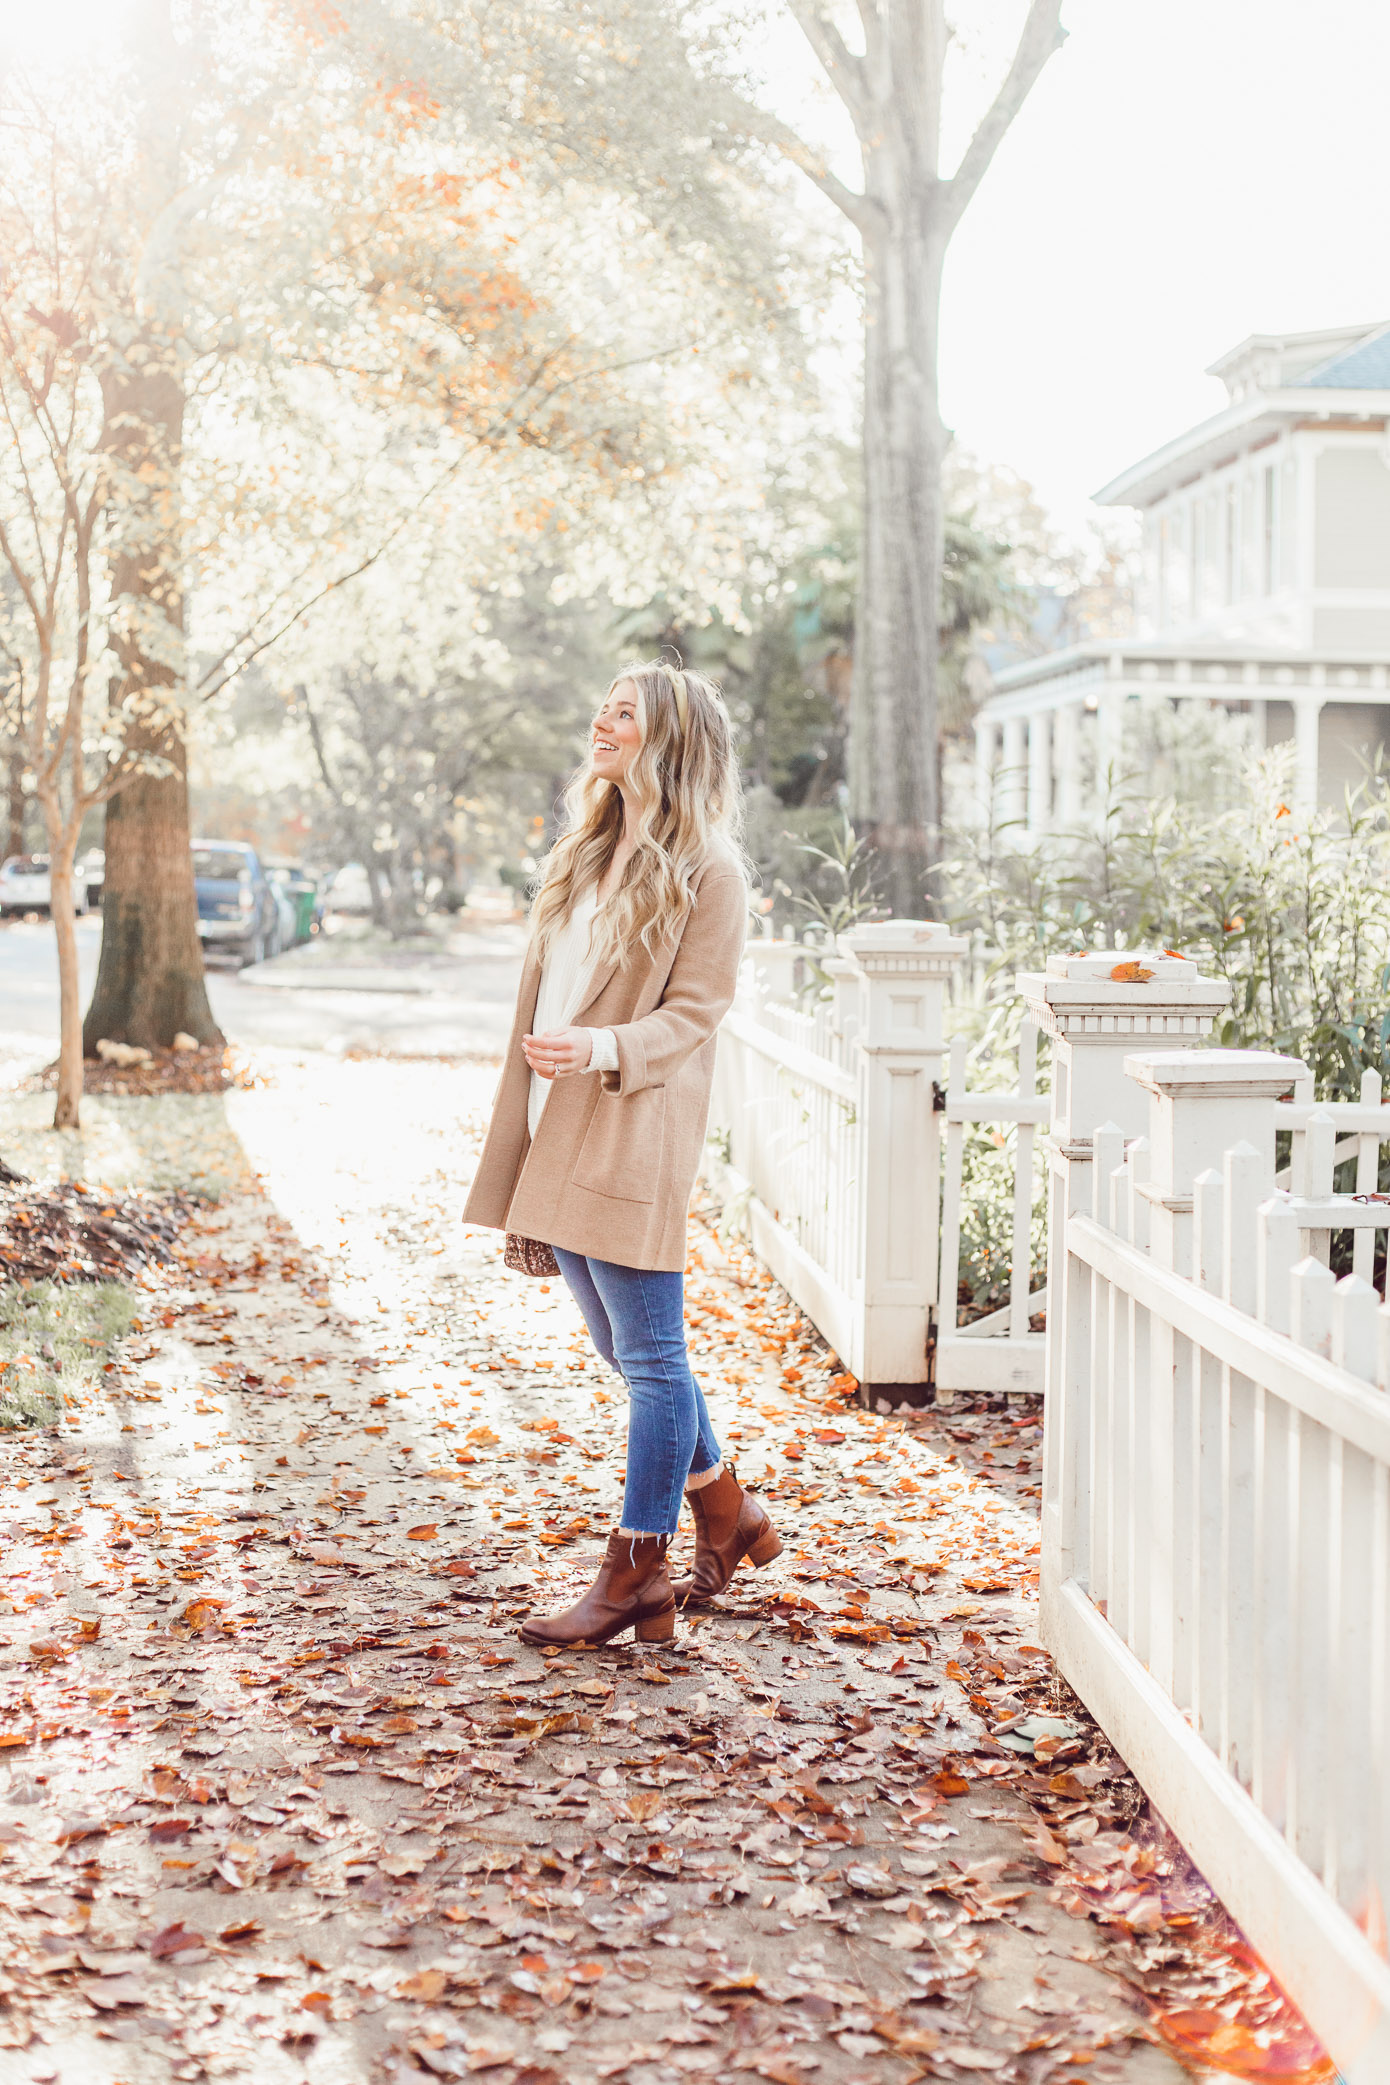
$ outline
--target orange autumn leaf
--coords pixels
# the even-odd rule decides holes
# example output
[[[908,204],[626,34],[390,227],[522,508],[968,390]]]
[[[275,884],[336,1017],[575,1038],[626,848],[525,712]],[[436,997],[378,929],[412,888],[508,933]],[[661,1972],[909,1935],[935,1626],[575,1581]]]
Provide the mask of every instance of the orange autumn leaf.
[[[1282,2029],[1263,2034],[1210,2008],[1194,2008],[1164,2012],[1155,2008],[1151,2012],[1152,2025],[1165,2043],[1179,2055],[1194,2058],[1232,2077],[1250,2081],[1279,2081],[1279,2085],[1331,2085],[1338,2075],[1335,2066],[1302,2020],[1286,2021]]]
[[[1110,972],[1111,981],[1122,983],[1145,983],[1153,977],[1153,971],[1133,960],[1115,965]]]
[[[438,1534],[438,1527],[436,1523],[424,1523],[407,1529],[407,1539],[415,1541],[425,1541],[437,1539]]]

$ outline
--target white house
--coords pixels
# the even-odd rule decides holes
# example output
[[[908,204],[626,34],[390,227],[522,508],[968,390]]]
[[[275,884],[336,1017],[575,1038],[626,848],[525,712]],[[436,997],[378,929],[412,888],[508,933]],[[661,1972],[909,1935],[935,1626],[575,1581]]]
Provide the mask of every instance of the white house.
[[[1002,671],[975,722],[979,803],[1040,833],[1084,819],[1095,776],[1124,765],[1126,704],[1152,698],[1213,703],[1246,716],[1255,746],[1295,741],[1299,806],[1337,801],[1367,755],[1390,738],[1390,324],[1282,336],[1254,335],[1210,366],[1229,394],[1225,408],[1119,475],[1096,496],[1101,504],[1136,507],[1143,514],[1144,550],[1138,626],[1133,639],[1085,642]]]

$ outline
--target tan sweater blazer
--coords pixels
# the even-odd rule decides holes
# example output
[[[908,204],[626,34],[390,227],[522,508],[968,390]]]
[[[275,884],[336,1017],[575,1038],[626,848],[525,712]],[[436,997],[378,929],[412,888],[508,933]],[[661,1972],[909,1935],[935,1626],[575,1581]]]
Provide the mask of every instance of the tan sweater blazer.
[[[463,1220],[504,1229],[572,1251],[637,1268],[682,1272],[686,1262],[686,1217],[706,1131],[719,1023],[733,1000],[747,922],[747,889],[742,873],[729,856],[713,855],[698,875],[692,908],[677,939],[650,956],[640,943],[632,957],[592,977],[590,998],[574,1015],[574,1025],[612,1028],[617,1042],[618,1070],[568,1075],[555,1080],[533,1142],[528,1144],[527,1108],[530,1074],[520,1046],[534,1016],[541,966],[529,952],[488,1133]]]

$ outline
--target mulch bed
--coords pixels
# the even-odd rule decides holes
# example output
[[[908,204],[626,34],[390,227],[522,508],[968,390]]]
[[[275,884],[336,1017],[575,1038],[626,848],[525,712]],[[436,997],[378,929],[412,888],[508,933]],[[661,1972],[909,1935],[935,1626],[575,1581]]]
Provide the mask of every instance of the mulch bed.
[[[177,1235],[193,1204],[189,1196],[98,1192],[71,1181],[44,1188],[24,1179],[0,1163],[0,1279],[21,1284],[42,1281],[116,1281],[152,1264],[166,1264],[174,1260]]]
[[[89,1094],[148,1096],[170,1093],[201,1094],[253,1087],[264,1083],[264,1077],[253,1073],[229,1048],[213,1045],[194,1051],[163,1051],[154,1053],[151,1062],[124,1068],[94,1058],[84,1061],[84,1091]],[[57,1086],[57,1061],[35,1074],[29,1085],[31,1090],[52,1090]]]

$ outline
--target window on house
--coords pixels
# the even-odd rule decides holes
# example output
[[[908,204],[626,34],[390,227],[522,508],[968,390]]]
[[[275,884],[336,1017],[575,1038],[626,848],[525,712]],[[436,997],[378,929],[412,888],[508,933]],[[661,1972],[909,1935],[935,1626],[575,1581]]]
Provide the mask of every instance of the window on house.
[[[1223,566],[1223,600],[1229,604],[1236,599],[1239,541],[1239,512],[1238,487],[1233,477],[1225,486],[1224,519],[1222,560]]]
[[[1263,470],[1263,494],[1262,591],[1267,596],[1277,591],[1279,580],[1278,547],[1278,512],[1277,503],[1278,481],[1275,465],[1269,464]]]

